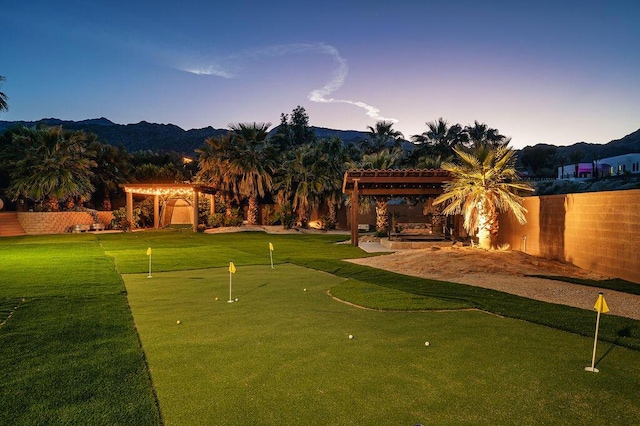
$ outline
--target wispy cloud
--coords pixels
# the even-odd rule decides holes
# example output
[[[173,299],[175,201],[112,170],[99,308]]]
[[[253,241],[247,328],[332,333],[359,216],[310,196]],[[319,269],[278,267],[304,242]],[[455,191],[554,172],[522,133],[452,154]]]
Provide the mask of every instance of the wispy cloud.
[[[361,101],[345,99],[338,99],[330,96],[343,86],[348,74],[348,64],[335,47],[322,43],[313,43],[311,44],[292,44],[271,46],[259,49],[249,50],[222,58],[218,58],[215,62],[205,66],[189,67],[177,67],[184,71],[199,75],[210,75],[225,78],[235,78],[239,69],[243,67],[246,62],[253,60],[259,60],[263,58],[281,56],[300,53],[313,52],[330,56],[335,64],[335,68],[326,84],[311,91],[307,96],[310,101],[318,103],[342,103],[352,105],[365,110],[366,115],[376,120],[381,120],[397,122],[397,119],[381,116],[378,108]]]

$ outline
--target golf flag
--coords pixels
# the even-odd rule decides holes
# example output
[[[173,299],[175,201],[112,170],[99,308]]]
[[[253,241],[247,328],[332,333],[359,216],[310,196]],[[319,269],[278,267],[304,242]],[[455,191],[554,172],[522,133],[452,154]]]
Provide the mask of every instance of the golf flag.
[[[600,293],[594,307],[598,313],[605,313],[609,311],[606,301],[604,298],[603,293]]]
[[[599,326],[600,319],[601,313],[605,313],[609,311],[609,309],[607,305],[602,292],[600,292],[597,300],[594,306],[597,312],[597,317],[596,322],[594,342],[593,348],[592,361],[591,366],[585,368],[586,371],[595,372],[600,372],[595,366],[596,351]]]
[[[273,260],[273,254],[274,248],[272,243],[270,241],[269,244],[269,248],[271,268],[274,269]]]
[[[232,277],[234,273],[235,275],[236,269],[236,268],[233,262],[230,262],[229,269],[229,298],[228,303],[233,303],[232,294]]]
[[[147,279],[148,278],[152,278],[152,266],[151,255],[152,251],[151,247],[148,247],[146,254],[149,258],[149,271]]]

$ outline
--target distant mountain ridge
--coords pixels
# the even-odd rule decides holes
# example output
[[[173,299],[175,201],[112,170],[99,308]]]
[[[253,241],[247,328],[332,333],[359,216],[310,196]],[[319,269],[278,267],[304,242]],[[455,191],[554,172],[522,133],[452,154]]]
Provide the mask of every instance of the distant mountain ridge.
[[[124,145],[129,152],[142,150],[165,151],[172,151],[190,154],[196,149],[201,146],[206,138],[226,134],[229,129],[216,129],[210,126],[205,128],[185,130],[173,124],[163,124],[151,123],[144,121],[134,124],[123,125],[114,123],[106,118],[100,118],[75,121],[62,120],[54,118],[47,118],[36,121],[0,121],[0,132],[18,125],[22,125],[30,127],[40,124],[55,126],[62,125],[64,129],[79,130],[95,133],[101,141],[114,145]],[[557,154],[566,158],[574,151],[582,152],[584,161],[589,161],[596,156],[600,159],[630,153],[640,153],[640,129],[628,135],[605,144],[595,144],[579,142],[569,146],[557,146]],[[368,133],[364,131],[348,130],[339,130],[311,126],[315,133],[320,138],[338,137],[345,142],[357,142],[367,138]],[[402,146],[411,149],[411,143],[405,142]],[[275,132],[276,127],[270,131]]]

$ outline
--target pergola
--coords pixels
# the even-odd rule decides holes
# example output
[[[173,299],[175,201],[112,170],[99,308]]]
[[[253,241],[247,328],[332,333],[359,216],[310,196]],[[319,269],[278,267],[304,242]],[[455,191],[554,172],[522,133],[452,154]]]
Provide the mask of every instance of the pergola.
[[[439,195],[443,193],[443,184],[452,179],[449,172],[441,169],[411,169],[407,170],[350,170],[345,173],[343,183],[343,193],[349,195],[351,200],[351,243],[358,247],[359,196],[387,196],[391,197],[400,196]]]
[[[159,228],[159,218],[160,214],[159,203],[159,196],[179,197],[192,196],[194,200],[193,217],[193,232],[197,231],[198,223],[198,211],[199,193],[209,194],[211,198],[211,213],[215,213],[215,204],[212,196],[217,192],[215,188],[205,185],[184,183],[186,184],[121,184],[120,187],[123,188],[126,194],[126,209],[127,219],[131,224],[133,217],[133,194],[150,195],[154,195],[154,228]]]

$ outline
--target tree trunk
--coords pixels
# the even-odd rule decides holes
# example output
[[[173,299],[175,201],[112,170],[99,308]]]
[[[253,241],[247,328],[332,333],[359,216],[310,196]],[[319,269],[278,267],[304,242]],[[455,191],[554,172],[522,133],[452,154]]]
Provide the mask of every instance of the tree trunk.
[[[337,212],[336,203],[332,202],[328,202],[328,219],[335,225],[333,226],[337,225]]]
[[[111,211],[112,209],[112,205],[110,195],[110,191],[106,188],[104,188],[103,201],[103,210],[107,211]]]
[[[225,215],[227,218],[231,218],[232,216],[232,205],[231,200],[229,197],[225,197],[224,199],[225,209]]]
[[[386,233],[388,229],[388,213],[387,198],[376,198],[376,230],[378,234]]]
[[[496,211],[489,202],[485,201],[486,204],[480,209],[479,216],[479,223],[477,237],[478,235],[478,243],[480,248],[488,250],[496,248],[499,226],[498,215]]]
[[[247,214],[247,220],[248,224],[252,225],[256,225],[257,223],[258,206],[258,202],[256,197],[249,197],[249,204]]]

